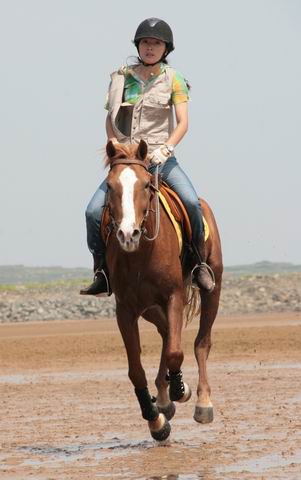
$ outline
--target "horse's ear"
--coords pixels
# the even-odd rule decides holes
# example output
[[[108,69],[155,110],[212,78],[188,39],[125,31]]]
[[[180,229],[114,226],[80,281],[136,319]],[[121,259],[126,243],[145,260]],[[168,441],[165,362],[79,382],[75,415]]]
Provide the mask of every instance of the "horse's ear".
[[[138,159],[143,161],[145,160],[147,156],[148,148],[147,143],[142,139],[141,138],[138,148],[137,153],[137,157]]]
[[[116,154],[116,150],[113,142],[111,140],[107,143],[106,148],[106,152],[108,156],[110,159],[114,157]]]

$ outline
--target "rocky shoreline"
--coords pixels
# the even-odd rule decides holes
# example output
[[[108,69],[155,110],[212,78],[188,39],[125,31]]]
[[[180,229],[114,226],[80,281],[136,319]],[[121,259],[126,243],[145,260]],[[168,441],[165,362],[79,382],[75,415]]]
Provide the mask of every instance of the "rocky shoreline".
[[[81,297],[78,293],[80,284],[52,284],[29,287],[22,285],[11,288],[0,288],[0,323],[53,320],[76,319],[111,317],[115,317],[115,304],[114,297],[107,298]],[[236,314],[280,312],[301,312],[301,272],[288,274],[256,275],[241,276],[225,274],[223,284],[219,313],[223,315]]]

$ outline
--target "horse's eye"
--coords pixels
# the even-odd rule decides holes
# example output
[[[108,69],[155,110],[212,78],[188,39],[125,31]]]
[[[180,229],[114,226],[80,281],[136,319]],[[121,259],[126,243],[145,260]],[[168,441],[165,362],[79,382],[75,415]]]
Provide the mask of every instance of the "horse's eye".
[[[148,189],[150,186],[150,182],[147,182],[144,187],[146,189]]]

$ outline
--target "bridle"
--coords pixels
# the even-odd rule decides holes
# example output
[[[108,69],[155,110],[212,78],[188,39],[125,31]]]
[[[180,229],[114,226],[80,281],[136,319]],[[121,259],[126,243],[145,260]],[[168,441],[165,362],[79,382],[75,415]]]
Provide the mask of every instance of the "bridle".
[[[156,203],[155,210],[155,234],[151,237],[147,237],[147,230],[145,226],[148,217],[151,210],[151,205],[152,195],[150,195],[147,209],[145,214],[140,224],[139,229],[142,234],[144,239],[148,241],[154,241],[157,237],[159,232],[160,224],[160,205],[159,196],[158,165],[156,165],[154,176],[154,183],[150,183],[148,187],[155,196]],[[145,169],[148,173],[148,167],[145,161],[134,159],[122,158],[114,160],[110,163],[110,170],[117,165],[138,165]],[[109,207],[110,223],[113,230],[118,230],[120,225],[116,221]]]

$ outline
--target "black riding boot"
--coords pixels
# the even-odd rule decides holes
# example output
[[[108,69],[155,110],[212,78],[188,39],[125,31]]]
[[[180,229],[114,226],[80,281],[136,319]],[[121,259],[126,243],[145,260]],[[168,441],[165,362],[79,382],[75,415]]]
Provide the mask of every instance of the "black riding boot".
[[[215,286],[215,276],[213,271],[210,267],[205,261],[205,250],[204,239],[199,243],[198,248],[193,244],[193,249],[195,257],[196,263],[192,271],[193,282],[200,288],[210,293],[212,292]]]
[[[80,289],[80,294],[83,295],[106,296],[111,296],[112,292],[110,285],[108,273],[107,269],[105,268],[103,258],[98,256],[93,255],[94,263],[94,279],[91,285],[84,289]]]

